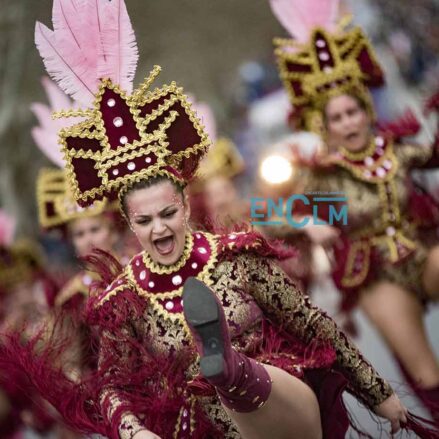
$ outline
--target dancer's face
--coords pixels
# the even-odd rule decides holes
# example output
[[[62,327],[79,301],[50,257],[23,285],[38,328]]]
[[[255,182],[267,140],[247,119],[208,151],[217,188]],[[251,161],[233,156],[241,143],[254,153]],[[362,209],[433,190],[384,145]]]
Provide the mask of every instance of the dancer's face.
[[[325,117],[328,145],[332,148],[343,147],[353,152],[358,152],[365,148],[367,145],[370,134],[370,119],[367,113],[361,106],[357,99],[349,95],[344,94],[339,96],[333,97],[329,100],[325,108]]]
[[[116,234],[110,220],[103,215],[98,215],[92,217],[84,218],[80,218],[72,221],[69,225],[69,233],[77,256],[83,257],[91,253],[93,249],[97,248],[108,252],[111,251],[116,243]]]
[[[171,265],[178,261],[184,250],[186,233],[188,229],[187,223],[190,213],[190,209],[187,200],[170,181],[165,180],[146,188],[134,190],[127,194],[125,204],[130,225],[144,250],[148,253],[154,262],[165,265]]]

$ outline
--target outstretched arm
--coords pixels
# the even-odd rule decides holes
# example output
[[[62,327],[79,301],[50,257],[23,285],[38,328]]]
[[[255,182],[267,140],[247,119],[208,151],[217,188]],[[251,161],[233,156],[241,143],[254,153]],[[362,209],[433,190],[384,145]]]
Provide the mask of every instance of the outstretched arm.
[[[253,295],[261,308],[271,319],[302,340],[306,343],[316,339],[331,343],[335,350],[339,369],[349,381],[350,391],[372,409],[391,396],[393,391],[387,382],[381,378],[372,366],[365,359],[349,339],[339,330],[334,321],[322,311],[311,304],[307,296],[302,293],[294,282],[290,280],[274,262],[257,257],[247,258],[240,261],[244,268],[245,274]]]

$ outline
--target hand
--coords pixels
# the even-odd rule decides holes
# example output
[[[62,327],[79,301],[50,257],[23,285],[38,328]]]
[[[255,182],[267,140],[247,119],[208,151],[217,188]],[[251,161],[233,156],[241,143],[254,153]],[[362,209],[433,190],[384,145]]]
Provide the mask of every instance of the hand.
[[[374,408],[375,413],[379,416],[385,418],[390,421],[391,425],[391,435],[399,431],[401,427],[401,423],[407,423],[407,417],[408,411],[403,405],[400,401],[396,394],[393,394],[380,404]]]
[[[330,167],[337,163],[338,163],[339,159],[338,155],[336,153],[332,152],[320,152],[314,156],[314,163],[319,166],[322,167]]]
[[[159,436],[148,430],[144,429],[145,430],[140,430],[133,435],[132,439],[161,439]]]

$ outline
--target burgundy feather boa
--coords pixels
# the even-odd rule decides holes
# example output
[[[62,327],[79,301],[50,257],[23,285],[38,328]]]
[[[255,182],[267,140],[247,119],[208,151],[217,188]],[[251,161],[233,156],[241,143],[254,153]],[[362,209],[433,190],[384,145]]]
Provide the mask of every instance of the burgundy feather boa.
[[[286,246],[282,240],[273,240],[265,237],[247,224],[243,223],[234,227],[230,230],[221,230],[218,236],[220,259],[244,253],[249,253],[263,257],[276,259],[281,261],[298,256],[298,250],[291,246]],[[233,241],[229,240],[231,235],[235,235]]]
[[[416,135],[421,129],[421,125],[419,121],[411,111],[407,110],[402,116],[394,120],[385,122],[381,122],[377,124],[377,130],[386,136],[398,141],[404,137],[408,137]]]

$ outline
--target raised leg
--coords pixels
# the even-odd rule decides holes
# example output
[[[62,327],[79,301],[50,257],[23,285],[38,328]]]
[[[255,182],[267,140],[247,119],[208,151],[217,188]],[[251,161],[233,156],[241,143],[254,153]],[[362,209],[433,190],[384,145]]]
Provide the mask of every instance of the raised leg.
[[[407,374],[409,383],[420,398],[431,411],[434,417],[438,416],[439,398],[439,365],[428,339],[424,326],[423,315],[424,310],[421,304],[414,294],[410,293],[400,286],[389,282],[383,282],[376,285],[362,294],[360,300],[360,305],[362,309],[383,337]]]
[[[281,439],[295,437],[306,439],[319,439],[322,435],[319,407],[316,396],[308,385],[280,369],[259,363],[234,350],[231,345],[228,327],[221,305],[213,292],[200,281],[190,278],[185,284],[183,298],[185,317],[194,337],[201,358],[200,365],[203,376],[215,386],[223,405],[244,438],[253,439],[272,437]]]

